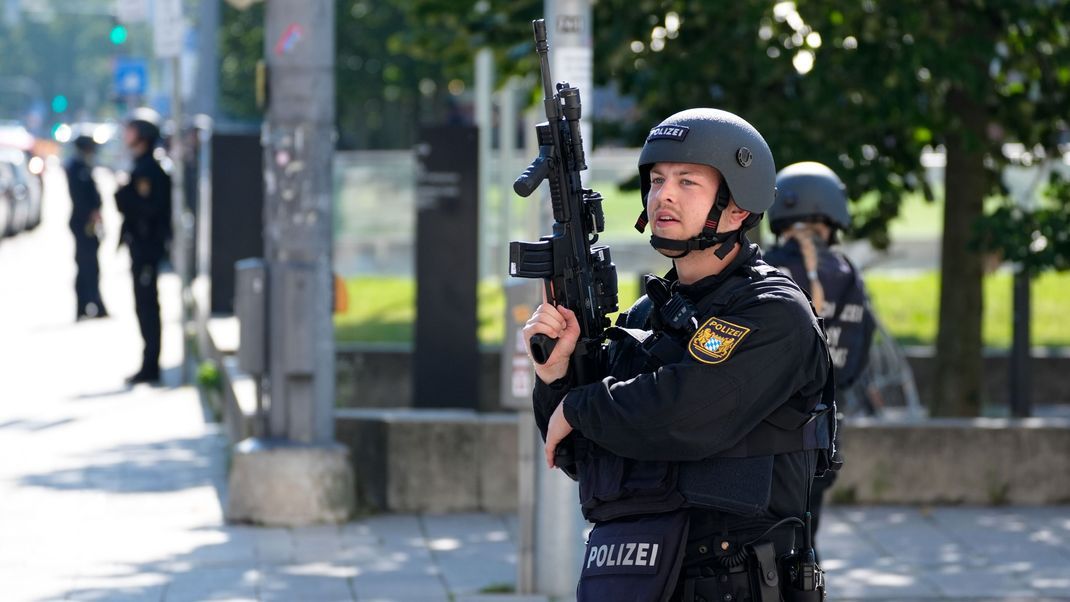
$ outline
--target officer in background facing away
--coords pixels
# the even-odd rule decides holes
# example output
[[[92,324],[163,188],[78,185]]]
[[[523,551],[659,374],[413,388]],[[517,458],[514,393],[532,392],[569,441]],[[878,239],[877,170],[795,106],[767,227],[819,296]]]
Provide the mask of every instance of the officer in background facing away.
[[[119,244],[126,244],[130,253],[136,311],[144,346],[142,365],[139,371],[126,380],[130,384],[160,382],[159,358],[161,345],[161,321],[157,287],[159,266],[164,257],[171,234],[171,180],[152,155],[160,137],[159,116],[150,109],[136,109],[124,128],[124,142],[135,160],[128,181],[115,192],[117,208],[124,217]]]
[[[821,600],[824,580],[806,541],[796,541],[795,528],[804,526],[812,478],[832,464],[834,428],[832,363],[817,317],[800,287],[760,259],[760,249],[744,235],[774,202],[775,170],[772,154],[759,132],[737,115],[714,109],[692,109],[675,114],[650,131],[638,161],[644,209],[636,229],[652,226],[651,245],[675,264],[664,278],[648,277],[645,295],[607,333],[610,345],[606,379],[576,387],[568,366],[580,331],[574,314],[567,308],[541,304],[524,328],[526,338],[541,333],[558,340],[547,362],[535,366],[537,377],[533,398],[536,421],[546,441],[547,462],[553,465],[555,450],[572,431],[581,436],[574,445],[582,511],[595,525],[589,537],[577,593],[579,601],[740,601]]]
[[[101,298],[99,287],[99,272],[98,251],[100,242],[101,214],[101,197],[92,176],[97,144],[90,136],[78,136],[74,142],[75,152],[65,165],[65,169],[72,208],[69,226],[75,238],[75,258],[77,269],[75,288],[77,300],[76,320],[108,316]]]
[[[766,261],[791,277],[810,294],[817,312],[823,319],[835,371],[838,405],[846,413],[875,414],[877,396],[865,382],[866,366],[876,324],[860,274],[844,254],[834,246],[838,241],[838,234],[850,227],[845,186],[837,175],[825,165],[814,162],[801,162],[786,167],[777,174],[777,198],[769,213],[771,231],[778,237],[777,245],[765,257]],[[815,480],[810,506],[816,535],[824,494],[835,480],[835,471]]]

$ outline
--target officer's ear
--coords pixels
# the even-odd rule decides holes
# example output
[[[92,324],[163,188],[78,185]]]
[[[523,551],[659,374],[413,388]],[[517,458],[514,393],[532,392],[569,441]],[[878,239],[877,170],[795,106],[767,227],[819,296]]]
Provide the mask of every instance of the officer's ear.
[[[728,226],[727,230],[729,231],[741,228],[744,222],[752,213],[742,209],[737,206],[734,199],[730,199],[729,203],[722,215],[721,221],[726,221]]]

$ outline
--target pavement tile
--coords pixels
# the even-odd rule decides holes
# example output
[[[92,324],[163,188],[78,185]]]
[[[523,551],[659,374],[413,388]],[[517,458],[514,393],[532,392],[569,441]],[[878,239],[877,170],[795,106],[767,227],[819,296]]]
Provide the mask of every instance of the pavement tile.
[[[295,545],[290,530],[278,528],[259,528],[254,531],[254,544],[256,556],[259,562],[267,564],[285,564],[293,561]]]
[[[259,571],[250,565],[243,567],[198,567],[172,576],[165,593],[165,602],[195,602],[201,600],[219,600],[256,599],[259,579]]]
[[[910,599],[920,599],[937,596],[939,591],[934,584],[918,576],[911,568],[902,565],[888,564],[888,566],[875,566],[848,568],[829,574],[829,597],[883,599],[887,598]]]
[[[259,585],[259,594],[263,601],[281,601],[324,602],[343,601],[350,602],[354,600],[349,577],[330,576],[316,573],[312,574],[294,571],[294,567],[271,567],[263,572]]]
[[[410,598],[415,599],[443,597],[448,596],[449,592],[438,575],[421,572],[398,571],[391,572],[360,573],[353,580],[353,586],[357,601],[363,602],[369,599],[403,599]]]
[[[1070,600],[1070,564],[1059,568],[1046,568],[1032,571],[1020,577],[1033,591],[1037,592],[1042,596],[1056,596]]]
[[[992,597],[1014,598],[1035,595],[1024,581],[1011,574],[994,572],[988,569],[964,569],[960,567],[947,567],[938,571],[924,572],[924,576],[937,585],[941,593],[947,597],[973,599]]]

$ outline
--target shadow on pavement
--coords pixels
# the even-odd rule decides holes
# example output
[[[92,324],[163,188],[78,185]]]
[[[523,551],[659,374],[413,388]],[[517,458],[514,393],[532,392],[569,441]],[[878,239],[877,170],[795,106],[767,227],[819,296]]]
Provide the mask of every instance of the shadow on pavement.
[[[26,476],[20,479],[20,485],[65,490],[95,490],[120,493],[133,493],[175,491],[203,485],[217,485],[213,472],[213,458],[223,441],[213,434],[202,437],[181,439],[147,444],[118,446],[93,455],[91,464],[83,467]]]
[[[74,422],[75,418],[64,418],[59,420],[43,421],[20,419],[10,420],[0,424],[0,429],[13,428],[33,432],[38,432],[59,426],[65,425]]]

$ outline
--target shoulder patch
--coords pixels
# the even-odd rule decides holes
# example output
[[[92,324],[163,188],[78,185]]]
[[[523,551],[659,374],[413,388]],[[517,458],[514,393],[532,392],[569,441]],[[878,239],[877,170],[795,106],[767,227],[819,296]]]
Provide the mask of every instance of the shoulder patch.
[[[717,364],[727,360],[739,344],[752,329],[732,323],[712,316],[693,335],[688,345],[689,352],[694,359],[707,364]]]
[[[152,189],[151,179],[146,177],[142,177],[137,179],[136,184],[136,189],[139,195],[146,198],[150,196]]]

